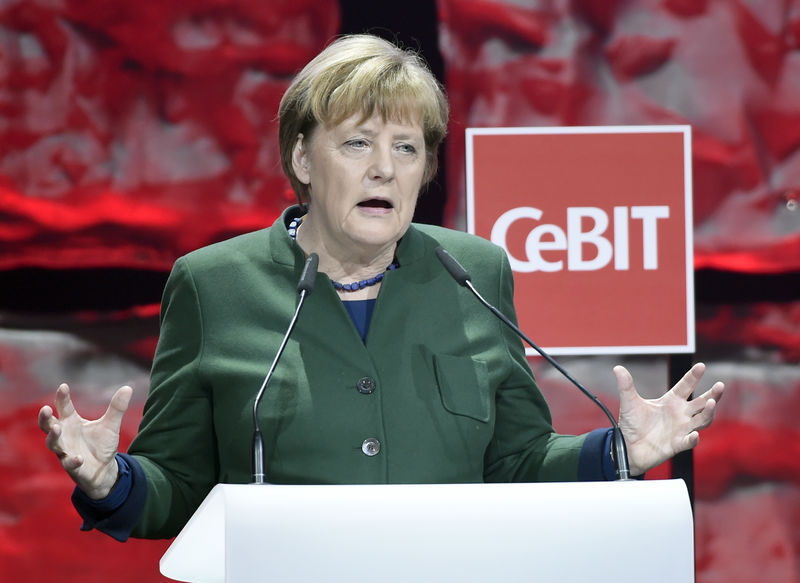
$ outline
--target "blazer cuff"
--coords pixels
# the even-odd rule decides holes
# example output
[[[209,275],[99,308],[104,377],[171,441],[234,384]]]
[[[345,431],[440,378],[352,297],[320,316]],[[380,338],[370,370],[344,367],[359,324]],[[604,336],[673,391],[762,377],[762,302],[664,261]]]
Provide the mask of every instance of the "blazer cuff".
[[[609,428],[593,430],[587,436],[579,453],[578,476],[578,481],[613,481],[616,476],[616,469],[611,454],[611,442],[613,430]]]
[[[72,499],[73,505],[83,519],[81,530],[85,531],[96,529],[121,542],[125,542],[138,521],[144,506],[147,494],[146,478],[140,463],[129,455],[118,453],[116,458],[120,472],[119,479],[107,497],[100,500],[93,500],[77,487],[73,490]]]

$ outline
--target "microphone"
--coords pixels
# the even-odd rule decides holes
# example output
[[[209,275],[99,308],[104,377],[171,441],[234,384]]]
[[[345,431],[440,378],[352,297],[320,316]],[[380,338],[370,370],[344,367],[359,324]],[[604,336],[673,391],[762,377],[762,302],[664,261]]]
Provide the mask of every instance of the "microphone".
[[[520,329],[499,310],[485,300],[472,284],[469,272],[446,250],[440,246],[435,249],[436,256],[456,282],[470,290],[482,304],[526,342],[584,394],[600,407],[609,419],[613,428],[614,457],[617,480],[631,480],[626,446],[623,435],[615,418],[604,404],[590,391],[574,378],[548,354],[527,337]]]
[[[299,299],[296,309],[270,368],[266,375],[256,396],[253,407],[253,418],[254,432],[252,442],[252,484],[265,484],[265,457],[263,440],[258,421],[258,407],[261,399],[294,328],[305,299],[313,290],[319,262],[319,256],[315,253],[311,253],[307,259],[297,286],[297,290],[299,294]]]

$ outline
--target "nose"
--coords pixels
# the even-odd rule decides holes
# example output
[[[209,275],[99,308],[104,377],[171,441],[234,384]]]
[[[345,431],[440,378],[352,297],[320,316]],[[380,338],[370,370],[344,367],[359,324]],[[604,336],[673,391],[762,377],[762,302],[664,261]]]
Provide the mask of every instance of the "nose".
[[[368,173],[370,179],[374,181],[385,182],[391,181],[395,175],[395,161],[392,155],[392,151],[391,146],[375,145],[372,151]]]

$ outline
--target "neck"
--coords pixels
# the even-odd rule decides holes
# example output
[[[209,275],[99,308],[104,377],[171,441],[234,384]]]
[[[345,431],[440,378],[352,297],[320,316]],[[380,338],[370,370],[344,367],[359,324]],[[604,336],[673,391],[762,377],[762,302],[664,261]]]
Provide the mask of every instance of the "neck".
[[[348,245],[339,245],[325,240],[316,228],[310,212],[304,219],[296,235],[296,241],[306,254],[317,253],[319,257],[319,271],[326,273],[331,280],[346,283],[367,279],[385,271],[393,261],[397,243],[393,242],[387,246],[377,247],[356,244]],[[380,284],[354,292],[344,292],[343,296],[352,299],[368,299],[367,290],[373,290],[376,295]]]

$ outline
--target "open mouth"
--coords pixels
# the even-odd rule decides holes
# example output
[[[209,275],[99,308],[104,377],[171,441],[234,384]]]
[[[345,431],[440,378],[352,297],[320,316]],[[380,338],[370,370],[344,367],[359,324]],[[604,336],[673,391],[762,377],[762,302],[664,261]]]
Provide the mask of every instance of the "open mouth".
[[[368,199],[358,203],[358,207],[371,208],[380,208],[389,209],[394,208],[390,201],[378,199]]]

